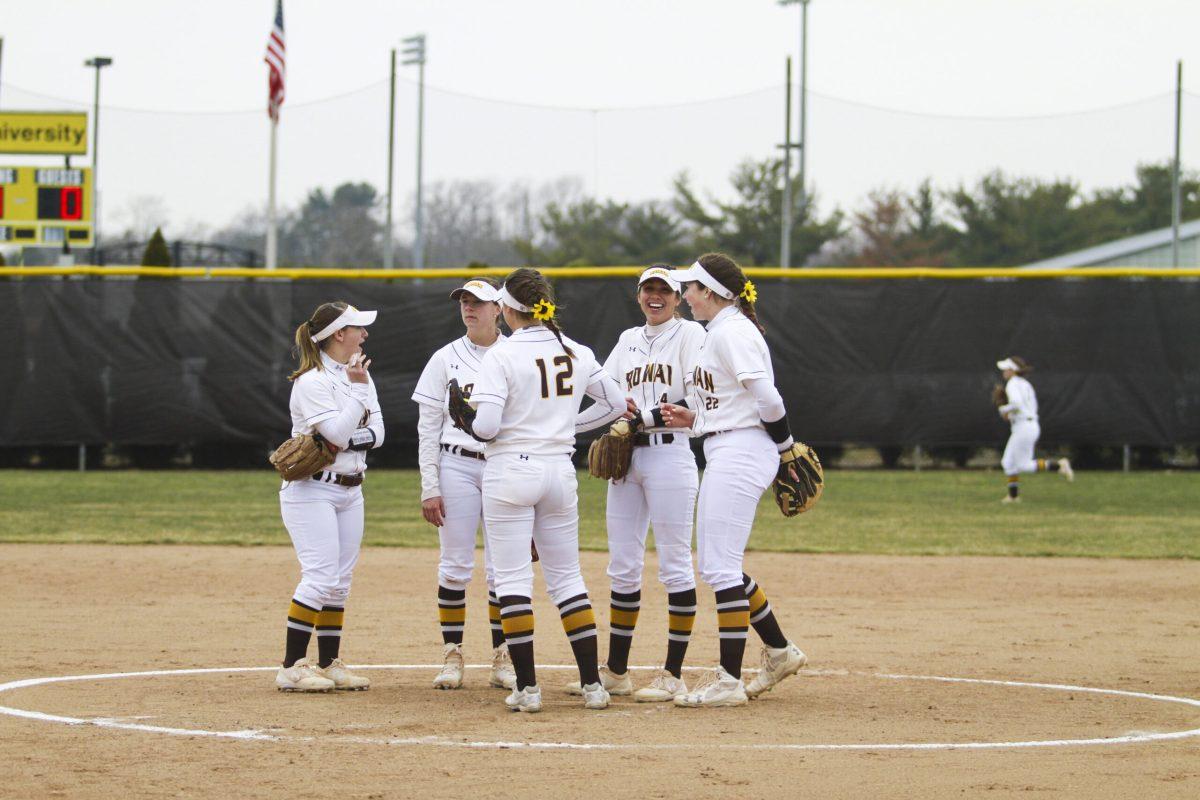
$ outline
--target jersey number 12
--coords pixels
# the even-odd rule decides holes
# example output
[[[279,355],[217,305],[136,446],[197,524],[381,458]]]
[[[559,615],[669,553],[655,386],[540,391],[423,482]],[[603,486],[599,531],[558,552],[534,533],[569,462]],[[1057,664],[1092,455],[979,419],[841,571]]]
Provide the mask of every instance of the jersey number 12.
[[[566,382],[573,375],[573,364],[571,359],[565,355],[553,358],[553,364],[561,368],[555,376],[556,396],[570,396],[573,388]],[[539,358],[536,363],[540,372],[542,399],[550,398],[549,378],[545,361]]]

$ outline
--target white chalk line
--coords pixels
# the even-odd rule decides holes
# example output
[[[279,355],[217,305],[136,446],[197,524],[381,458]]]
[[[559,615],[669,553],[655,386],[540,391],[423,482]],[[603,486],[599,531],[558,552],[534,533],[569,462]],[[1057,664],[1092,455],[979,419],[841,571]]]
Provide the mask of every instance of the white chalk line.
[[[1131,744],[1172,741],[1200,736],[1200,727],[1183,731],[1130,733],[1122,736],[1075,739],[981,742],[821,743],[770,743],[736,744],[666,743],[658,744],[495,741],[459,741],[437,736],[397,738],[393,737],[329,736],[319,737],[322,742],[400,746],[431,746],[472,749],[575,750],[589,751],[709,749],[732,750],[849,751],[913,751],[1014,749]],[[225,731],[159,726],[122,721],[129,718],[80,718],[0,706],[0,714],[39,721],[171,735],[252,741],[303,742],[317,741],[317,737],[272,734],[260,729]],[[1179,704],[1200,708],[1200,700],[1176,696],[1072,685],[944,676],[851,672],[836,670],[804,670],[807,675],[861,675],[884,680],[909,680],[1074,692]],[[176,669],[29,678],[0,684],[0,693],[55,683],[133,678],[274,671],[277,666]],[[437,670],[442,664],[397,664],[393,665],[352,665],[353,670]],[[538,665],[538,670],[575,670],[576,665]],[[658,666],[630,666],[631,670],[659,670]],[[489,664],[466,665],[466,669],[491,669]],[[688,671],[701,671],[699,667],[687,667]]]

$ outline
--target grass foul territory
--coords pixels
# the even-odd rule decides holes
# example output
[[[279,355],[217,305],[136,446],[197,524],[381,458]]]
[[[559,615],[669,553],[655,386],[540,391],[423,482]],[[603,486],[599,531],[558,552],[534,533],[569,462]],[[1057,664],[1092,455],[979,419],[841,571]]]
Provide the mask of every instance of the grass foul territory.
[[[1022,504],[1001,505],[1005,482],[998,472],[954,471],[831,471],[827,475],[827,491],[815,510],[787,521],[776,510],[769,492],[762,501],[749,548],[770,551],[828,553],[1166,558],[1200,558],[1200,474],[1188,472],[1082,473],[1072,485],[1053,475],[1027,476],[1022,482]],[[0,542],[284,545],[289,542],[278,511],[278,478],[265,471],[97,472],[5,471],[0,486]],[[437,532],[419,514],[419,475],[412,470],[370,472],[365,487],[367,506],[366,545],[436,548]],[[605,550],[605,483],[580,474],[581,541],[585,549]]]

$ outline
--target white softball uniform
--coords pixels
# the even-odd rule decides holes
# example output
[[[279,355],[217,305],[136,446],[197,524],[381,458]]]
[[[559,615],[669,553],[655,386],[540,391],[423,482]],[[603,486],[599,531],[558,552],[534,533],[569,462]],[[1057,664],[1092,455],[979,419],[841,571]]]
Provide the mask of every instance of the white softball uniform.
[[[1001,465],[1006,475],[1010,476],[1025,472],[1037,472],[1037,463],[1034,457],[1035,447],[1040,435],[1040,427],[1036,394],[1029,381],[1015,374],[1005,383],[1008,403],[1000,407],[999,411],[1008,416],[1011,427],[1011,432],[1002,457]]]
[[[698,470],[685,432],[652,426],[644,429],[644,444],[635,447],[629,472],[623,480],[608,482],[606,516],[610,559],[608,571],[614,592],[631,593],[641,590],[647,530],[652,524],[659,561],[659,578],[670,594],[695,588],[691,544],[695,503],[699,483]],[[647,325],[624,330],[605,362],[605,370],[624,387],[625,393],[645,413],[664,402],[677,403],[687,396],[696,359],[706,331],[695,321],[674,319],[658,326]]]
[[[322,369],[310,369],[293,382],[290,401],[293,435],[318,433],[341,449],[332,465],[313,479],[285,482],[280,491],[281,514],[301,564],[301,579],[293,598],[311,607],[344,606],[350,590],[352,572],[359,555],[364,525],[362,485],[348,487],[327,481],[334,476],[360,474],[366,471],[366,449],[378,448],[384,441],[384,425],[375,386],[369,376],[366,384],[350,383],[344,366],[322,353]]]
[[[485,355],[471,400],[479,409],[475,431],[487,439],[483,486],[483,514],[494,567],[496,596],[532,596],[533,574],[529,541],[536,542],[547,590],[556,604],[587,591],[579,568],[578,539],[577,478],[571,458],[574,448],[576,418],[585,393],[610,407],[610,421],[624,413],[624,399],[616,382],[600,367],[590,349],[564,336],[562,341],[574,351],[574,358],[568,357],[553,332],[540,325],[520,329]]]
[[[768,346],[756,326],[733,305],[722,310],[709,322],[693,374],[690,405],[696,410],[693,432],[708,435],[704,442],[706,467],[700,487],[696,513],[697,561],[702,580],[716,592],[743,585],[742,561],[760,498],[773,480],[779,464],[778,449],[761,422],[758,401],[744,383],[765,379],[773,385],[774,377]]]
[[[435,351],[422,372],[411,398],[419,405],[418,452],[422,486],[421,501],[441,496],[445,510],[444,523],[439,529],[440,556],[439,563],[439,584],[449,589],[464,590],[471,579],[474,566],[476,534],[482,520],[482,488],[484,465],[482,444],[466,433],[454,427],[447,412],[448,400],[447,384],[451,378],[457,379],[467,398],[473,394],[483,356],[492,348],[475,345],[466,335]],[[484,571],[489,589],[493,588],[494,581],[489,547],[484,535]]]

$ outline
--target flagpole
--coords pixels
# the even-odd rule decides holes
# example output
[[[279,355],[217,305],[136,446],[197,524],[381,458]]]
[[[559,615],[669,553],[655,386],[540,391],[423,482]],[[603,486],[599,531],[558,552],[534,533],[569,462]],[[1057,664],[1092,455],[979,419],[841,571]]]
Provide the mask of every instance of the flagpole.
[[[271,131],[270,142],[268,212],[265,265],[266,269],[275,269],[277,264],[276,198],[276,151],[278,119],[274,116],[271,121]]]

